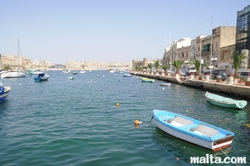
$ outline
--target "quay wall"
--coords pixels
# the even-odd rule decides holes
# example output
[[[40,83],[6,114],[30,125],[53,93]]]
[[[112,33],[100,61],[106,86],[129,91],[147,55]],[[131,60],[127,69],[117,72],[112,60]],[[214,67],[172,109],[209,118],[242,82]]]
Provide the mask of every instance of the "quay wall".
[[[240,85],[239,83],[235,84],[230,84],[227,82],[226,81],[221,83],[214,81],[216,80],[212,80],[206,81],[205,79],[201,80],[195,79],[190,79],[189,77],[177,79],[177,78],[170,76],[158,75],[154,74],[134,73],[130,73],[133,75],[155,79],[159,80],[166,81],[173,83],[191,87],[196,88],[202,89],[204,90],[223,93],[228,94],[231,96],[237,96],[241,98],[245,98],[250,99],[250,86]]]

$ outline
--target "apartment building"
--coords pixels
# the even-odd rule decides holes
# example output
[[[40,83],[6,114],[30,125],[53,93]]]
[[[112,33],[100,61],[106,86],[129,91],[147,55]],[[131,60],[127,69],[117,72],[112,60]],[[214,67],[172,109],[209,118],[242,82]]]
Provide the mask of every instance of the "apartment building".
[[[232,61],[225,62],[225,59],[229,59],[230,56],[235,49],[231,45],[235,45],[236,27],[234,26],[220,26],[212,30],[212,34],[208,36],[198,36],[194,39],[182,38],[172,44],[170,48],[166,48],[162,60],[162,64],[172,64],[174,60],[182,60],[186,62],[194,61],[192,60],[197,59],[202,59],[208,62],[209,66],[213,66],[216,68],[225,68],[230,72],[232,68]],[[216,60],[212,61],[212,58],[216,58]],[[220,52],[222,48],[223,52]]]
[[[241,53],[243,53],[247,56],[249,57],[250,55],[250,51],[249,53],[250,47],[250,4],[243,9],[244,10],[238,11],[237,12],[237,17],[236,34],[236,43],[235,50],[236,50]],[[243,62],[244,65],[241,67],[245,68],[249,68],[250,66],[250,57]]]
[[[190,59],[191,43],[192,39],[185,37],[182,38],[176,41],[174,41],[170,48],[166,48],[164,52],[162,63],[168,65],[173,63],[173,61],[178,60],[180,60],[189,61]]]
[[[234,26],[219,26],[221,27],[214,28],[212,31],[212,35],[210,35],[201,39],[201,46],[202,50],[201,51],[201,55],[202,59],[208,61],[210,66],[214,66],[216,68],[228,68],[228,71],[231,70],[232,66],[229,62],[227,63],[224,62],[225,57],[224,59],[223,57],[223,63],[222,64],[221,58],[222,54],[221,53],[221,48],[223,48],[231,45],[235,45],[236,27]],[[230,53],[231,55],[234,50],[234,48],[232,47],[228,47],[231,48]],[[198,48],[196,49],[197,53],[199,52]],[[212,61],[212,58],[217,60]],[[225,54],[228,55],[229,57],[229,54]],[[224,57],[225,55],[222,56]]]

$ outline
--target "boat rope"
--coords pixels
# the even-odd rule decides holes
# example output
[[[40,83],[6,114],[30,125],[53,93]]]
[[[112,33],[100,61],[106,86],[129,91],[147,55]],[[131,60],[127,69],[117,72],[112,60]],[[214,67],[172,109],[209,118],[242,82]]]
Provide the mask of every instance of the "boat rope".
[[[220,146],[219,148],[222,152],[223,154],[229,158],[230,158],[221,148]],[[215,142],[217,141],[214,141],[211,137],[208,137],[212,140],[212,142],[213,140],[216,145],[219,145]],[[235,163],[232,164],[236,164],[234,165],[239,166]]]
[[[149,124],[150,124],[152,120],[154,117],[155,116],[152,116],[150,122],[149,120]]]
[[[204,98],[203,102],[206,103],[206,96],[204,96]]]

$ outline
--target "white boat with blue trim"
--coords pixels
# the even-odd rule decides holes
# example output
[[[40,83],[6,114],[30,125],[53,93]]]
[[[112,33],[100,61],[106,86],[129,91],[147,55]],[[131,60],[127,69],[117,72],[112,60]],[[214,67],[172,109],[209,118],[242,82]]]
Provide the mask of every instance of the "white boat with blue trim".
[[[194,144],[214,151],[218,151],[224,149],[228,147],[232,144],[234,136],[234,133],[209,124],[192,118],[171,112],[167,111],[157,110],[153,110],[153,116],[156,126],[163,131],[175,137]]]
[[[8,93],[11,89],[11,87],[7,86],[9,87],[4,86],[4,85],[1,81],[0,83],[0,102],[5,101],[8,95]]]

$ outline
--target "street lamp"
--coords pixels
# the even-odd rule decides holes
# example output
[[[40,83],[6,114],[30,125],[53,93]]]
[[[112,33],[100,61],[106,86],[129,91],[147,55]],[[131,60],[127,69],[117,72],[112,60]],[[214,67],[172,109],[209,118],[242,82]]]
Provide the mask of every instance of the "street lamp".
[[[200,59],[200,76],[202,73],[202,69],[203,59]]]
[[[214,64],[217,60],[216,56],[215,58],[211,58],[211,60],[213,63],[213,71],[214,69]]]

